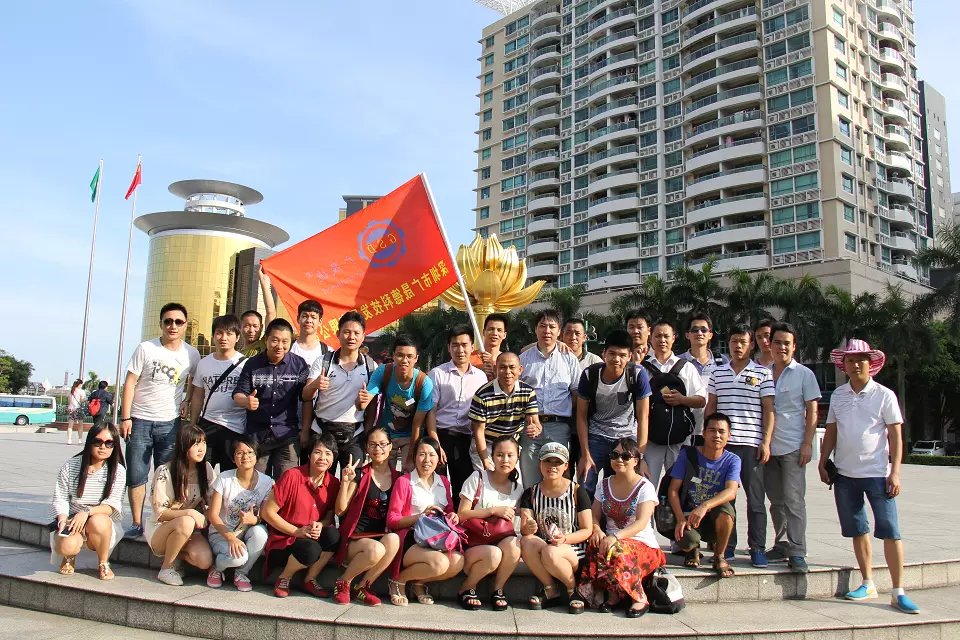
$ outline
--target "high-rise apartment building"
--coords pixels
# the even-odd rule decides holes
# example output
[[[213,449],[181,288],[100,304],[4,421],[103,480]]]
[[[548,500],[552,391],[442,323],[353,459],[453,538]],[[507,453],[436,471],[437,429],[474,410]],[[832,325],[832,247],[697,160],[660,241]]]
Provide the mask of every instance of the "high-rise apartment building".
[[[808,273],[852,291],[879,290],[891,279],[905,283],[906,290],[919,291],[928,278],[911,264],[912,255],[929,243],[912,0],[540,0],[523,7],[485,28],[481,37],[476,224],[482,234],[493,233],[526,256],[529,278],[547,280],[553,287],[584,283],[600,304],[613,292],[639,284],[644,276],[655,273],[668,280],[679,265],[699,266],[715,256],[715,271],[774,268],[784,278]]]
[[[927,82],[919,81],[921,119],[925,173],[925,184],[927,191],[926,206],[933,229],[927,229],[932,235],[936,227],[952,220],[953,196],[951,192],[945,98]]]

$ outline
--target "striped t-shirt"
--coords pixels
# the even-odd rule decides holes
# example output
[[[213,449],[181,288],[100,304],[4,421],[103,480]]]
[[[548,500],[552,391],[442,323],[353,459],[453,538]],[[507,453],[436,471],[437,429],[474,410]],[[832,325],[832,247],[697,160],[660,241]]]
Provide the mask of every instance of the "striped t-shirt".
[[[76,497],[81,463],[81,456],[75,456],[66,461],[59,470],[51,505],[51,519],[56,520],[60,516],[72,517],[84,507],[93,507],[104,503],[113,508],[112,519],[119,522],[122,517],[122,505],[123,495],[126,484],[126,471],[123,465],[117,464],[110,494],[104,498],[103,493],[108,477],[108,466],[106,462],[94,474],[88,474],[82,497]]]
[[[582,485],[570,482],[567,490],[557,497],[547,497],[542,493],[540,484],[527,488],[521,496],[517,507],[530,510],[538,528],[536,535],[549,542],[551,534],[568,536],[580,529],[578,514],[590,510],[592,506],[590,496]],[[586,542],[571,545],[579,558],[585,557]]]
[[[501,388],[496,379],[482,386],[473,397],[468,415],[469,420],[485,423],[485,436],[488,442],[502,435],[518,435],[525,425],[526,416],[538,414],[537,399],[535,389],[520,380],[516,381],[512,395],[507,395]]]
[[[731,421],[729,444],[738,445],[757,446],[761,444],[763,431],[761,398],[775,395],[775,386],[769,369],[751,360],[738,374],[734,372],[729,363],[715,368],[708,386],[709,393],[717,397],[716,410],[727,415]]]

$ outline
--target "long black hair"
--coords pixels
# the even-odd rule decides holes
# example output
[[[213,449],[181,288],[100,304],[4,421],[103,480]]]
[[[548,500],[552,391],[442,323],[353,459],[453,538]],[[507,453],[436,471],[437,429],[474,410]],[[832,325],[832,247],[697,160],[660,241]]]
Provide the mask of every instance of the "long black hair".
[[[511,443],[516,448],[518,456],[517,465],[514,469],[508,476],[508,480],[515,486],[519,480],[519,461],[520,447],[518,442],[513,435],[505,434],[494,439],[491,444],[491,454],[496,452],[498,447],[505,443]]]
[[[114,444],[110,457],[106,461],[108,477],[103,490],[101,501],[105,500],[111,493],[118,465],[125,465],[122,450],[119,432],[113,424],[105,422],[98,425],[94,424],[87,433],[83,451],[77,455],[81,460],[76,494],[78,498],[82,497],[84,491],[91,459],[91,452],[94,446],[94,441],[101,432],[106,431],[112,436]]]
[[[205,441],[205,435],[202,429],[195,425],[186,425],[179,429],[176,438],[174,455],[169,464],[171,480],[176,492],[176,502],[186,502],[189,476],[189,468],[188,453],[190,448],[201,441]],[[204,462],[197,463],[196,475],[202,502],[206,505],[208,490],[208,479]]]

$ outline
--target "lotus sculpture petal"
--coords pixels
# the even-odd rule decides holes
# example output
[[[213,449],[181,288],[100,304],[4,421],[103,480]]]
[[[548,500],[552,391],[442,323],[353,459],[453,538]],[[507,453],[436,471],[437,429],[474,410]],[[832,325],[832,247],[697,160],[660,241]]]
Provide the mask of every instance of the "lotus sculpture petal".
[[[541,280],[524,287],[527,276],[526,263],[520,259],[514,247],[504,248],[495,234],[484,239],[478,232],[470,245],[461,245],[457,253],[456,260],[464,280],[478,325],[482,327],[486,317],[493,313],[502,313],[529,304],[535,300],[546,282]],[[457,287],[452,287],[441,295],[442,300],[459,309],[465,310],[466,306],[461,290]]]

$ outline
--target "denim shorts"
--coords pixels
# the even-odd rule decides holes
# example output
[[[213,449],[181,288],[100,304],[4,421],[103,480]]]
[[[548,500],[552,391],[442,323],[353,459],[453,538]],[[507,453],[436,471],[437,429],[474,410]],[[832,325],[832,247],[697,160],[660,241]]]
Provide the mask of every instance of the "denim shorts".
[[[139,487],[147,483],[151,467],[151,457],[155,467],[167,462],[173,457],[176,437],[180,424],[180,417],[167,421],[152,421],[139,419],[134,417],[132,421],[132,427],[126,449],[127,487]]]
[[[852,538],[870,533],[870,525],[867,519],[864,497],[869,501],[875,520],[874,537],[883,540],[900,540],[900,534],[897,509],[895,499],[887,494],[885,477],[855,478],[838,475],[834,487],[834,494],[843,537]]]

